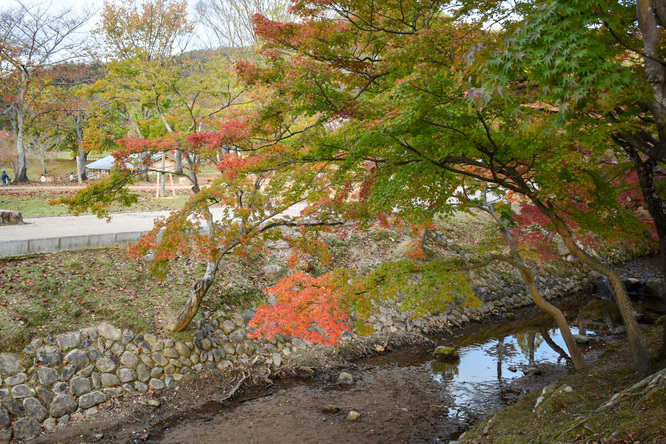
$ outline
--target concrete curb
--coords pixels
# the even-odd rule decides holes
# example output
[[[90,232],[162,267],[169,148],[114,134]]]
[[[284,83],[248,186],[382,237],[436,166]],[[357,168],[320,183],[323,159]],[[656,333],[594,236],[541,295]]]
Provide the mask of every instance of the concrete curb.
[[[126,246],[138,242],[147,231],[112,233],[61,237],[53,238],[25,239],[10,241],[0,241],[0,258],[10,258],[65,251],[72,251],[86,249],[106,248]]]

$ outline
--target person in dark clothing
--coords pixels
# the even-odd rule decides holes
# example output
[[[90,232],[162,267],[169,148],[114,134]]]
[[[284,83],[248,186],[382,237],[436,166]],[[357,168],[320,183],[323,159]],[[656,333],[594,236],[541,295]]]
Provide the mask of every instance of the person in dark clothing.
[[[0,180],[1,180],[3,185],[5,185],[9,183],[10,182],[10,178],[6,171],[3,171],[1,177],[0,175]]]

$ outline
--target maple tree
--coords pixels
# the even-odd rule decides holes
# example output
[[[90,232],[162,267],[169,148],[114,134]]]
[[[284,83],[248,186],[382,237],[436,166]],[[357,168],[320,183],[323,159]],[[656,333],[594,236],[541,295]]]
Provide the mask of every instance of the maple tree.
[[[271,294],[276,294],[278,298],[277,302],[271,306],[264,305],[259,307],[249,326],[258,328],[250,334],[254,337],[265,337],[271,340],[279,333],[295,336],[311,342],[332,345],[336,344],[344,331],[350,330],[348,313],[342,308],[342,302],[345,296],[331,273],[317,278],[301,272],[297,272],[281,280],[274,286],[265,290]]]
[[[526,1],[518,3],[521,13],[503,16],[509,31],[504,48],[492,62],[500,67],[499,73],[524,68],[524,75],[538,91],[540,99],[553,104],[558,114],[553,123],[556,128],[575,128],[581,138],[595,139],[601,144],[610,140],[633,164],[646,206],[654,221],[660,244],[662,271],[666,276],[666,204],[662,193],[663,163],[666,159],[666,97],[663,90],[663,83],[666,76],[666,60],[664,56],[663,33],[666,22],[666,8],[662,1],[597,2],[590,1],[576,2],[553,1],[544,3]],[[495,18],[502,16],[500,1],[469,2],[466,9]],[[662,355],[666,357],[666,331],[663,340]],[[497,82],[505,82],[504,74],[499,74]]]
[[[44,111],[41,107],[44,92],[52,85],[56,67],[79,56],[83,45],[76,33],[92,16],[92,11],[75,12],[71,9],[56,10],[48,6],[18,3],[18,6],[0,11],[0,77],[2,78],[0,100],[3,114],[9,118],[14,136],[16,156],[14,182],[28,182],[27,162],[24,138],[37,117]]]
[[[102,10],[100,23],[94,34],[101,36],[106,51],[113,59],[120,60],[135,58],[144,60],[163,59],[171,56],[177,45],[184,42],[193,29],[193,25],[187,19],[187,1],[165,0],[142,0],[138,1],[126,0],[115,2],[106,0]]]
[[[401,0],[381,4],[361,1],[325,2],[303,0],[293,3],[298,21],[283,23],[255,15],[256,31],[264,39],[263,59],[254,64],[240,62],[235,69],[244,83],[242,95],[253,99],[239,107],[231,106],[205,122],[196,119],[188,131],[168,131],[176,127],[176,107],[167,106],[168,77],[160,63],[123,66],[128,87],[112,89],[117,104],[132,100],[136,107],[127,113],[136,128],[133,137],[125,137],[117,154],[121,168],[108,179],[86,190],[69,204],[89,206],[101,216],[109,199],[132,200],[125,187],[136,174],[122,167],[132,154],[181,150],[193,159],[216,164],[220,174],[207,189],[193,185],[196,193],[183,210],[162,221],[135,249],[137,256],[153,252],[152,268],[159,273],[180,255],[196,255],[207,262],[207,274],[193,286],[190,301],[172,328],[181,329],[188,324],[215,277],[221,258],[230,253],[244,254],[260,247],[263,236],[281,236],[278,226],[322,226],[353,219],[365,225],[378,216],[383,224],[390,214],[422,228],[452,207],[451,199],[464,176],[500,185],[503,189],[525,197],[582,261],[609,277],[618,297],[641,372],[649,367],[627,296],[616,271],[602,264],[577,243],[586,230],[609,237],[609,225],[638,238],[645,228],[630,210],[619,204],[619,186],[607,186],[608,178],[624,183],[626,164],[598,137],[579,139],[582,125],[551,132],[554,114],[547,104],[540,104],[538,91],[523,82],[521,69],[510,70],[508,80],[498,83],[496,73],[488,68],[494,52],[503,46],[498,34],[486,32],[479,22],[457,20],[441,12],[447,4]],[[290,290],[297,283],[291,280],[291,286],[278,287],[287,304],[305,305],[304,300]],[[299,284],[308,293],[329,281],[302,278]],[[304,202],[310,205],[295,218],[283,216],[286,210]],[[302,248],[304,256],[314,254],[305,234],[293,244]],[[321,306],[336,307],[335,291],[331,288]],[[313,327],[311,318],[294,328],[306,333]],[[211,205],[224,211],[221,217],[212,218]],[[528,284],[531,278],[514,257]],[[326,342],[336,335],[332,333],[321,336]],[[194,110],[182,102],[179,110]],[[409,261],[395,267],[413,267]],[[388,274],[400,272],[388,266]],[[423,252],[412,250],[415,259]],[[151,130],[158,137],[146,138]],[[338,311],[332,319],[343,319]]]
[[[547,131],[551,118],[545,106],[535,105],[538,95],[515,77],[491,90],[486,87],[492,77],[485,62],[501,42],[491,33],[484,32],[480,24],[458,21],[440,14],[440,6],[404,0],[381,6],[367,2],[299,2],[293,10],[303,18],[301,22],[278,23],[257,16],[257,30],[266,41],[265,54],[272,63],[269,69],[244,69],[249,82],[262,77],[275,86],[280,101],[280,113],[269,116],[274,119],[296,114],[311,115],[336,129],[318,134],[321,140],[308,139],[307,151],[298,159],[302,162],[339,162],[339,173],[359,173],[358,166],[370,161],[377,165],[366,204],[374,211],[396,212],[404,217],[421,218],[443,211],[461,175],[496,184],[527,197],[540,212],[547,216],[571,252],[592,268],[608,276],[622,308],[623,316],[633,343],[637,368],[645,372],[649,365],[631,309],[631,305],[617,273],[578,246],[567,219],[579,220],[585,229],[599,229],[610,222],[639,227],[638,222],[619,206],[611,189],[601,186],[602,173],[594,167],[593,158],[609,157],[607,144],[589,154],[590,141],[577,142],[576,133]],[[574,211],[581,189],[593,202],[583,211]]]

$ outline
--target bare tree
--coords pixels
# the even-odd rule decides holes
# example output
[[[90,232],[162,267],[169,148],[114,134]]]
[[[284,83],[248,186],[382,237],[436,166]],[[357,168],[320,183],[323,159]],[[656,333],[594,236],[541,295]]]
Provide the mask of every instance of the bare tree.
[[[28,182],[26,150],[24,139],[34,121],[44,110],[40,108],[41,103],[40,98],[50,84],[50,76],[55,66],[77,58],[83,45],[83,40],[79,32],[83,25],[94,15],[90,9],[75,13],[72,8],[53,10],[51,4],[28,5],[19,1],[16,6],[0,10],[0,97],[0,112],[10,121],[14,136],[16,154],[15,175],[15,182]]]
[[[209,40],[220,47],[226,47],[234,49],[237,55],[241,57],[246,57],[250,54],[257,42],[252,19],[255,14],[261,14],[273,20],[284,22],[293,18],[288,9],[292,3],[288,0],[200,0],[196,5],[197,13]]]
[[[27,152],[35,155],[39,158],[42,168],[42,173],[47,174],[48,173],[46,164],[48,160],[54,158],[61,147],[64,140],[64,136],[60,135],[45,133],[39,134],[31,134],[24,137],[24,145]]]

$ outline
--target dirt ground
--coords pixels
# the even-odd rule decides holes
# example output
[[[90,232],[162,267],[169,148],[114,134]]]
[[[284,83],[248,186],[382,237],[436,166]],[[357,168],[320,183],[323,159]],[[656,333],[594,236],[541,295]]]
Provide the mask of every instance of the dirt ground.
[[[145,406],[136,400],[114,406],[78,423],[62,427],[29,441],[33,444],[116,443],[301,443],[316,444],[335,443],[426,443],[449,442],[438,438],[454,435],[466,428],[463,422],[448,417],[446,392],[426,373],[415,367],[389,367],[353,368],[354,383],[347,385],[333,380],[326,382],[303,379],[299,380],[287,379],[272,387],[255,387],[241,392],[231,403],[218,403],[240,378],[224,377],[220,372],[199,374],[164,395],[158,407]],[[553,368],[546,372],[547,376],[522,378],[514,389],[516,393],[524,393],[541,387],[562,376],[565,370]],[[348,413],[353,410],[361,414],[356,421],[348,419]],[[326,411],[326,406],[336,406],[340,411]]]
[[[219,371],[209,371],[192,374],[154,400],[160,400],[156,408],[144,404],[148,398],[134,399],[114,404],[85,420],[64,426],[28,441],[32,444],[131,443],[269,443],[273,444],[376,443],[432,443],[447,442],[471,425],[448,410],[452,400],[440,384],[421,366],[375,363],[384,359],[379,356],[370,360],[350,362],[346,359],[360,356],[357,349],[351,356],[317,357],[324,365],[316,365],[317,377],[285,378],[273,385],[253,384],[248,377],[230,402],[225,400],[239,385],[245,374],[238,372],[225,375]],[[506,391],[507,395],[517,399],[562,377],[566,372],[564,366],[554,365],[544,368],[544,375],[521,377],[512,381]],[[488,324],[471,324],[456,334],[463,337],[506,324],[499,318]],[[352,373],[355,381],[351,384],[338,383],[337,378],[342,370]],[[534,309],[523,309],[520,317],[528,320],[534,316]],[[361,416],[356,420],[348,419],[349,411],[357,411]],[[326,411],[326,406],[339,408]]]

